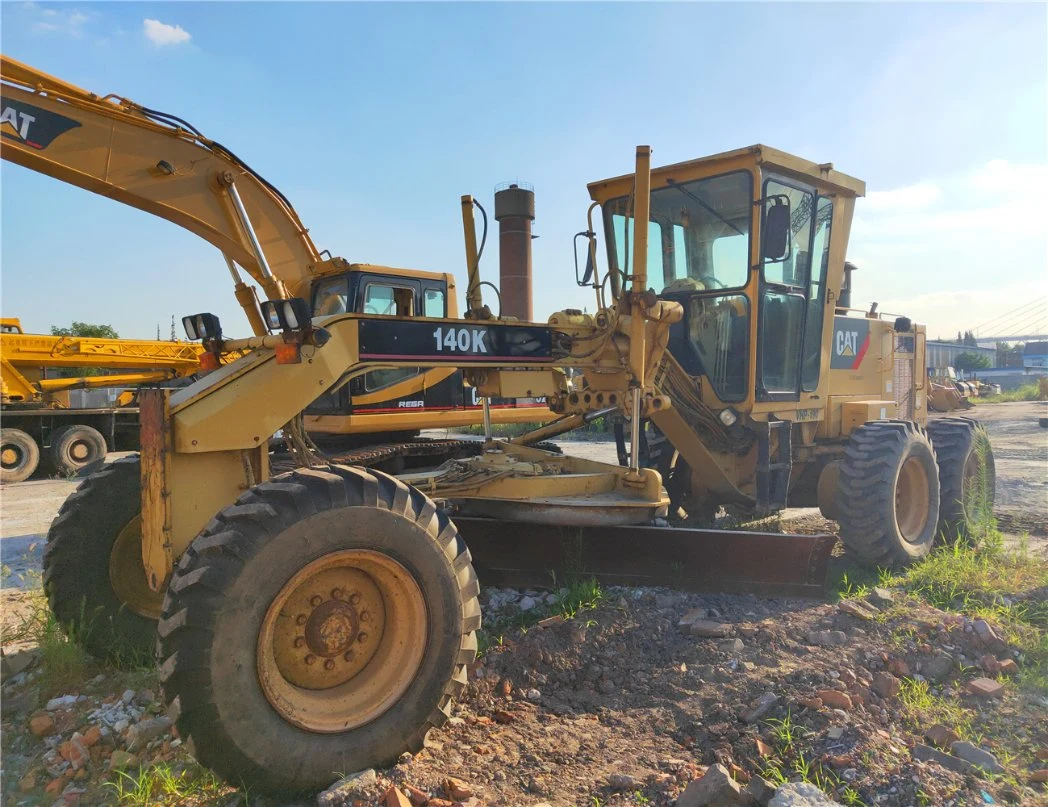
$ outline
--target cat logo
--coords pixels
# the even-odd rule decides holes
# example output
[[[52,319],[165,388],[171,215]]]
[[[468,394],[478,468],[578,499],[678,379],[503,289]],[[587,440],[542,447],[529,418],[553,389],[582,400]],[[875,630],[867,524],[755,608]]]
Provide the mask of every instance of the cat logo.
[[[34,149],[41,150],[50,145],[53,140],[65,132],[81,126],[79,122],[38,107],[12,99],[4,99],[0,115],[0,132],[4,139],[12,140],[26,145]]]
[[[838,330],[836,333],[836,349],[837,355],[844,357],[854,357],[857,349],[858,339],[858,331],[850,331]]]

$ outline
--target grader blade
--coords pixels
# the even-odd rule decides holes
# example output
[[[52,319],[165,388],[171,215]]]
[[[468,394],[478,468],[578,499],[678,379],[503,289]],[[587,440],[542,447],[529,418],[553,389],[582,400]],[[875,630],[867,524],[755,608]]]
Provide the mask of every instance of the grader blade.
[[[552,581],[573,577],[594,578],[606,584],[641,586],[667,586],[680,589],[779,596],[818,597],[824,595],[829,559],[837,538],[828,534],[809,535],[644,526],[596,526],[574,527],[531,524],[457,515],[454,520],[469,548],[482,586],[550,586]]]

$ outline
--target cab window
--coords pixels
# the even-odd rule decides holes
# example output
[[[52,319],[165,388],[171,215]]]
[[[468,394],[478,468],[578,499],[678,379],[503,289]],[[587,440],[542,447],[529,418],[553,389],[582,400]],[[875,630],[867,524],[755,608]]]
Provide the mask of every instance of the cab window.
[[[365,290],[363,313],[368,314],[391,316],[408,317],[414,315],[414,294],[411,288],[375,283],[368,283]]]
[[[318,317],[334,315],[347,313],[348,287],[348,280],[344,276],[319,283],[315,289],[314,296],[313,315]]]
[[[442,318],[446,316],[445,297],[443,290],[429,288],[424,290],[423,295],[423,317]]]

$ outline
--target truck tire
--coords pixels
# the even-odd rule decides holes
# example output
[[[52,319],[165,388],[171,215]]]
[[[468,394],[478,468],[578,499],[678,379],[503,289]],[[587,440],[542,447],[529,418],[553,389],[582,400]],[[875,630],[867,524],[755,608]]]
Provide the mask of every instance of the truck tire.
[[[183,554],[169,583],[158,633],[161,684],[169,712],[200,763],[231,783],[249,782],[260,790],[285,793],[310,792],[329,786],[341,773],[388,765],[405,751],[419,751],[429,729],[447,721],[452,700],[466,686],[466,666],[475,658],[480,621],[479,586],[469,553],[454,524],[424,494],[378,471],[333,465],[284,473],[251,489],[218,514]]]
[[[19,429],[9,428],[2,428],[0,432],[0,481],[6,484],[20,482],[29,478],[36,471],[39,464],[40,452],[36,441],[27,433]]]
[[[840,464],[837,509],[840,537],[847,550],[865,564],[889,567],[901,567],[926,556],[931,549],[937,534],[939,515],[939,481],[934,450],[925,431],[914,422],[899,420],[869,422],[853,431]]]
[[[49,531],[43,562],[43,582],[50,606],[60,624],[94,656],[122,665],[137,665],[151,661],[162,597],[148,588],[141,555],[139,458],[135,456],[110,463],[84,481],[62,506]]]
[[[959,539],[975,543],[980,536],[980,526],[986,524],[992,519],[995,496],[995,464],[988,434],[983,426],[970,418],[952,417],[930,420],[927,430],[936,453],[940,483],[940,534],[947,540]]]
[[[74,475],[87,466],[104,458],[107,452],[106,440],[101,433],[92,427],[80,424],[64,426],[56,432],[52,439],[49,451],[50,464],[57,473],[66,476]]]

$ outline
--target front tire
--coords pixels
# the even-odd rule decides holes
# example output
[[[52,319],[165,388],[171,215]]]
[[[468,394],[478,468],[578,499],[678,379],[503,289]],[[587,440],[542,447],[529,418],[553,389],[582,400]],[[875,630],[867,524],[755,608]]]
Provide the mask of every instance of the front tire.
[[[929,420],[928,433],[936,453],[940,483],[940,532],[947,540],[960,539],[974,543],[979,537],[980,528],[992,519],[995,496],[995,464],[988,434],[983,426],[969,418],[954,417]]]
[[[342,466],[291,471],[253,488],[216,516],[183,555],[170,582],[158,631],[163,695],[181,736],[187,739],[198,761],[232,783],[247,782],[269,792],[307,792],[327,787],[339,774],[389,764],[405,751],[418,751],[429,729],[446,721],[452,700],[466,684],[466,665],[476,657],[476,629],[480,626],[479,587],[469,554],[453,523],[422,493],[383,473]]]
[[[11,484],[27,480],[38,469],[40,454],[38,445],[31,435],[20,429],[6,428],[0,430],[0,482]]]
[[[127,457],[103,466],[101,470],[87,478],[64,503],[49,530],[43,563],[43,582],[50,606],[58,621],[94,656],[121,664],[138,664],[148,662],[152,655],[162,596],[148,587],[141,554],[141,491],[139,457]]]
[[[892,567],[905,566],[927,555],[931,549],[937,534],[939,514],[939,480],[934,451],[925,431],[912,421],[894,420],[869,422],[853,431],[840,464],[837,509],[841,540],[847,549],[865,564]]]

